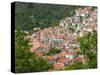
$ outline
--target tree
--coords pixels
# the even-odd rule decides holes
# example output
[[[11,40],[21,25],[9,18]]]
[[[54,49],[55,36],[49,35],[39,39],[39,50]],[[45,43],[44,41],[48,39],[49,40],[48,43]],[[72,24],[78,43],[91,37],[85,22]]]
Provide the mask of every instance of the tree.
[[[97,67],[97,32],[95,31],[91,32],[93,33],[89,33],[80,38],[79,37],[80,49],[81,49],[79,53],[78,51],[79,56],[80,54],[84,55],[85,59],[86,59],[86,63],[84,64],[80,62],[77,62],[77,60],[74,64],[66,66],[65,65],[65,70],[69,70],[82,69],[95,68]]]
[[[89,33],[84,36],[81,38],[80,39],[80,47],[83,54],[84,55],[88,65],[88,68],[96,68],[97,66],[97,32],[95,31],[91,32],[93,33]]]
[[[75,62],[74,64],[66,66],[65,69],[66,70],[74,70],[85,69],[87,65],[85,63],[85,65],[80,62]]]
[[[42,71],[46,71],[52,68],[52,64],[49,64],[47,60],[46,60],[41,57],[36,56],[35,53],[31,53],[30,50],[31,45],[30,47],[28,43],[30,42],[28,40],[24,40],[24,38],[26,35],[26,34],[18,30],[17,29],[16,36],[15,49],[16,49],[15,54],[15,71],[18,73],[23,72],[21,73],[26,72],[33,72]]]
[[[61,50],[54,47],[50,47],[49,50],[50,51],[45,54],[47,55],[51,55],[56,54],[61,52]]]
[[[52,64],[49,64],[48,61],[40,57],[36,57],[32,63],[30,65],[31,70],[29,71],[34,72],[32,71],[36,72],[47,71],[50,69],[52,69]]]

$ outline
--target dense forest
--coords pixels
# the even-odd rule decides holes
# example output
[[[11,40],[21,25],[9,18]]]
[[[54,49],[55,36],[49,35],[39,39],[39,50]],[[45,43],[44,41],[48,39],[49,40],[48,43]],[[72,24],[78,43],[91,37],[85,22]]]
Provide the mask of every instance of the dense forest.
[[[56,26],[59,25],[60,20],[66,17],[71,16],[74,14],[74,10],[79,7],[81,6],[74,6],[66,5],[68,6],[64,5],[58,5],[44,4],[28,3],[16,3],[16,8],[15,6],[16,10],[15,12],[16,18],[15,16],[16,20],[16,23],[15,21],[16,25],[16,29],[25,30],[29,31],[33,30],[34,27],[40,27],[41,29],[44,28],[52,26]]]

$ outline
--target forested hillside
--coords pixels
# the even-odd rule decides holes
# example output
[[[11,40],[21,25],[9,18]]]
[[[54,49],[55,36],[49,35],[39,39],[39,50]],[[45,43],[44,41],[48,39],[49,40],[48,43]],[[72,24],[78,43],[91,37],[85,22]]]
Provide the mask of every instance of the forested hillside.
[[[67,5],[58,5],[44,4],[28,3],[18,3],[17,1],[16,5],[16,9],[15,13],[16,17],[16,29],[25,30],[31,31],[34,27],[46,28],[46,27],[59,25],[59,23],[60,19],[65,18],[65,17],[73,15],[74,14],[73,10],[74,12],[74,9],[78,8],[80,6],[76,6],[74,7],[69,5],[65,6]]]

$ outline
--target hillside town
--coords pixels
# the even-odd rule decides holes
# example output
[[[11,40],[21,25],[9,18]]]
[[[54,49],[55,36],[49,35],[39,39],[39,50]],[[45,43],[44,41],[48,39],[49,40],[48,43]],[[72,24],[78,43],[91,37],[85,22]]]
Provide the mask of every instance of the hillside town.
[[[91,7],[85,7],[83,8],[79,8],[75,10],[73,16],[64,18],[65,19],[61,19],[59,24],[58,26],[43,28],[45,29],[35,28],[34,27],[34,31],[31,35],[27,35],[25,38],[25,39],[29,39],[30,41],[30,43],[28,44],[32,45],[31,52],[34,52],[37,56],[42,57],[47,60],[48,60],[49,63],[53,64],[53,70],[63,70],[65,66],[67,66],[73,64],[77,61],[82,62],[84,65],[86,61],[83,54],[78,54],[79,51],[81,51],[79,41],[78,43],[78,38],[82,37],[86,34],[90,32],[91,34],[93,31],[97,31],[97,9],[95,9]],[[60,52],[56,53],[55,53],[48,55],[46,54],[51,50],[49,49],[54,48],[60,50]]]

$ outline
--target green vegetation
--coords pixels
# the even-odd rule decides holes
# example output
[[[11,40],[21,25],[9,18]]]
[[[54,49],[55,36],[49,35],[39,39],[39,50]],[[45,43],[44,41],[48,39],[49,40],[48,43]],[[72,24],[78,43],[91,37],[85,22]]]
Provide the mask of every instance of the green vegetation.
[[[68,30],[69,29],[72,33],[75,31],[75,27],[73,26],[69,26]]]
[[[61,50],[54,47],[50,47],[49,52],[46,53],[46,55],[52,55],[57,54],[61,52]]]
[[[86,61],[88,65],[87,67],[90,68],[97,68],[97,32],[95,31],[92,32],[94,33],[89,33],[83,37],[81,38],[80,39],[80,44],[81,50],[83,54],[85,57]]]
[[[82,69],[86,69],[97,68],[97,32],[95,31],[92,32],[94,33],[89,33],[85,35],[81,38],[79,40],[81,48],[81,53],[80,51],[77,55],[83,54],[85,58],[86,62],[87,63],[82,64],[84,63],[79,62],[75,62],[74,64],[66,66],[65,69],[66,70],[71,70]]]
[[[51,27],[49,26],[53,27],[59,25],[59,20],[68,16],[72,16],[73,15],[73,11],[80,6],[74,6],[66,5],[68,6],[64,5],[58,5],[44,4],[28,3],[18,3],[17,1],[16,5],[16,9],[15,13],[16,17],[16,23],[15,21],[16,25],[16,29],[24,30],[28,30],[29,31],[33,30],[33,28],[38,27],[42,28]]]
[[[87,69],[86,66],[88,65],[84,64],[84,65],[80,62],[75,62],[74,64],[66,66],[65,69],[66,70],[76,70],[83,69]]]
[[[35,72],[39,71],[37,72],[42,71],[46,71],[52,68],[52,64],[49,64],[48,61],[40,57],[38,57],[34,54],[36,53],[31,53],[30,51],[30,47],[32,47],[28,45],[28,40],[24,40],[24,37],[26,34],[22,32],[18,31],[16,33],[16,41],[15,46],[16,44],[15,48],[16,46],[16,53],[15,51],[16,56],[15,59],[16,57],[15,64],[15,71],[18,73],[23,72],[21,73],[26,72]]]

